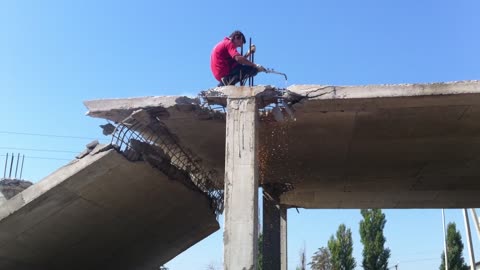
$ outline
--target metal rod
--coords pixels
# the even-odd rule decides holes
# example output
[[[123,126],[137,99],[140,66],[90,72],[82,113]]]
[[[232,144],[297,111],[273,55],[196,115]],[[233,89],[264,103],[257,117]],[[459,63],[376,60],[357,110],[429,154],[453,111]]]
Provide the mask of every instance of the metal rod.
[[[474,256],[472,243],[471,238],[470,226],[468,216],[467,209],[464,208],[463,211],[465,225],[467,242],[469,254],[470,256],[470,268],[471,270],[475,270],[475,261]]]
[[[477,235],[479,238],[480,241],[480,226],[477,214],[475,209],[473,208],[471,209],[470,209],[474,220],[474,224],[477,232]]]
[[[17,175],[19,162],[20,158],[20,153],[18,153],[17,158],[16,166],[15,175],[15,179],[17,179]]]
[[[442,215],[443,227],[444,245],[444,250],[445,270],[448,270],[448,265],[447,248],[447,242],[445,226],[445,216],[444,209],[442,209]]]
[[[25,155],[23,155],[22,160],[21,168],[19,180],[20,179],[21,181],[22,177],[22,176],[24,164]]]
[[[252,61],[252,55],[251,51],[252,45],[252,40],[250,36],[249,41],[249,48],[248,52],[250,53],[249,56],[249,60]],[[248,80],[248,85],[251,86],[252,86],[252,85],[251,81],[252,77],[249,77]]]
[[[254,82],[254,76],[252,76],[251,79],[251,85],[253,88]],[[253,52],[251,56],[252,58],[252,63],[254,63],[254,56],[255,52]]]
[[[13,168],[14,154],[12,153],[11,161],[9,175],[9,179],[11,179],[12,169]]]
[[[240,86],[243,86],[244,84],[242,78],[242,71],[240,68],[239,76]],[[241,51],[240,53],[243,58],[243,43],[241,47]]]
[[[4,174],[4,178],[6,178],[6,174],[8,159],[8,152],[6,155],[5,163]]]

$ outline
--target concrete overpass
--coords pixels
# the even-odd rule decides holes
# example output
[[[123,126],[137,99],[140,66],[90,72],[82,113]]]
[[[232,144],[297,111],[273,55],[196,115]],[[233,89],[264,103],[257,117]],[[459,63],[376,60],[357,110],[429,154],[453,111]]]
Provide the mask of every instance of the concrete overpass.
[[[116,126],[104,126],[105,134],[112,133],[114,149],[104,145],[90,149],[77,160],[39,182],[0,206],[0,268],[15,269],[47,268],[52,269],[154,269],[219,228],[214,215],[224,210],[223,189],[225,185],[225,270],[255,269],[256,253],[258,185],[264,187],[264,269],[286,269],[286,207],[322,208],[402,208],[479,207],[480,141],[480,81],[407,85],[337,86],[307,85],[292,86],[285,90],[264,86],[250,88],[228,87],[204,92],[201,99],[181,97],[151,97],[86,101],[90,116],[103,118],[116,122]]]
[[[162,129],[155,130],[175,135],[180,146],[195,156],[201,167],[224,176],[225,201],[224,268],[243,270],[256,268],[257,202],[259,185],[264,187],[264,269],[286,269],[286,207],[322,208],[419,208],[478,207],[480,203],[478,178],[480,173],[480,129],[478,123],[480,116],[480,83],[476,81],[407,85],[336,86],[314,85],[291,86],[286,90],[266,86],[250,87],[227,87],[205,92],[200,100],[181,97],[156,97],[102,100],[86,102],[90,116],[121,122],[127,116],[141,112],[162,123]],[[227,115],[211,110],[212,105],[226,106]]]
[[[289,87],[283,97],[294,113],[294,119],[290,119],[284,109],[285,120],[281,122],[274,121],[273,114],[261,115],[258,127],[259,132],[260,184],[287,183],[292,186],[279,197],[282,205],[309,208],[445,208],[480,207],[479,185],[480,162],[480,82],[476,81],[405,85],[336,86],[302,85]],[[154,110],[171,133],[178,137],[180,144],[200,158],[202,166],[223,175],[225,171],[225,118],[199,105],[198,100],[181,97],[147,97],[141,98],[101,100],[86,102],[90,116],[104,118],[119,122],[137,109]],[[256,94],[261,106],[274,101],[272,88],[259,86],[254,91],[244,90],[246,96]],[[213,91],[204,95],[211,104],[226,104],[226,98]],[[224,93],[237,91],[233,88],[228,90],[222,89]]]

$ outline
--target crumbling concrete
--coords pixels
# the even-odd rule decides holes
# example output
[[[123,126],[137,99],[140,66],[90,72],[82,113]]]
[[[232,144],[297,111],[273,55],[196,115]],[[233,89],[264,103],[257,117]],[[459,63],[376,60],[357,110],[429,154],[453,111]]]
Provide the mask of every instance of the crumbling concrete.
[[[32,185],[32,182],[24,180],[16,179],[1,179],[0,182],[0,196],[8,200],[12,198],[16,195]]]

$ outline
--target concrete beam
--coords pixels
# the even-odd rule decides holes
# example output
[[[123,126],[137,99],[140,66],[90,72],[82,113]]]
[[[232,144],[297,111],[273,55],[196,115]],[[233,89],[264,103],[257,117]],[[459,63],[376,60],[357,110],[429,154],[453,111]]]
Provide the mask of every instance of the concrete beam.
[[[255,95],[243,98],[228,98],[227,103],[226,136],[225,173],[225,220],[224,243],[224,270],[254,270],[257,266],[258,212],[258,168],[256,152],[257,146],[257,129],[258,115]]]

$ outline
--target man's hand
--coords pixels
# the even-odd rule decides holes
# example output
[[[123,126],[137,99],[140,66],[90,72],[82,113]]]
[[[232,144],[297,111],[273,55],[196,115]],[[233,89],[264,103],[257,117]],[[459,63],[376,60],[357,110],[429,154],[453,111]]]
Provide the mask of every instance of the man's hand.
[[[245,57],[249,57],[251,54],[255,53],[256,49],[256,47],[253,43],[250,47],[250,48],[246,54],[245,53]]]
[[[258,72],[265,72],[266,70],[264,67],[258,64],[255,64],[256,69],[257,67]]]

